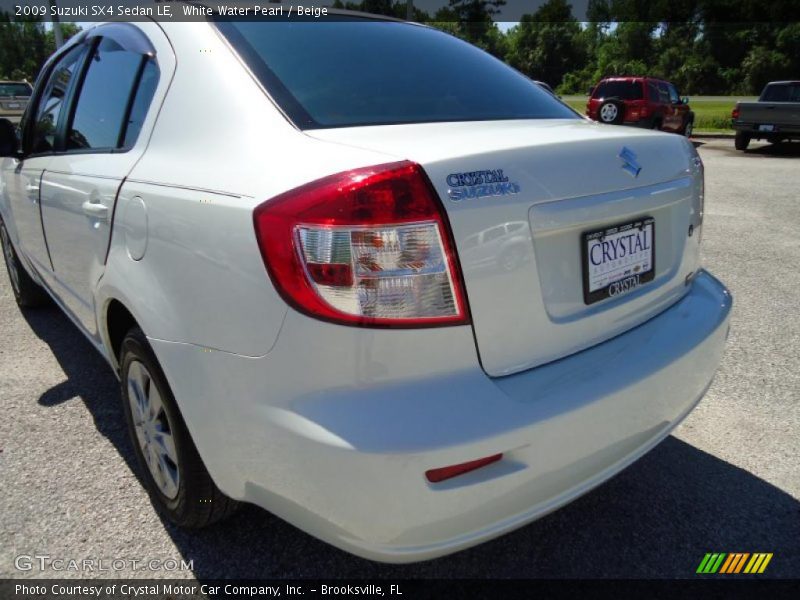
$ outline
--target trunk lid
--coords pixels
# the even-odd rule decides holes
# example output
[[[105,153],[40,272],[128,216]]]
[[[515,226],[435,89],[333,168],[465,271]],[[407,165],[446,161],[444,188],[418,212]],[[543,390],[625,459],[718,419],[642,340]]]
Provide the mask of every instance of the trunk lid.
[[[685,278],[697,269],[702,208],[698,199],[702,193],[701,167],[692,146],[680,136],[573,120],[529,120],[360,127],[306,131],[309,135],[325,141],[370,149],[396,159],[409,159],[422,165],[443,202],[449,218],[462,267],[479,354],[484,370],[491,376],[507,375],[566,356],[619,334],[647,320],[676,301],[686,292]],[[645,218],[655,219],[654,279],[632,291],[587,305],[584,299],[582,234]],[[688,236],[689,225],[699,233]],[[476,183],[480,171],[485,182]]]

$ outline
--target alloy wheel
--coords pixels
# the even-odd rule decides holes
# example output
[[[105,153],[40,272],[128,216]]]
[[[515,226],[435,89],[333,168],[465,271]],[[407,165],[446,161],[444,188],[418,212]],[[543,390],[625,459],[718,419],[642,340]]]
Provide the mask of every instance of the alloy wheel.
[[[618,112],[617,106],[609,103],[604,105],[601,109],[601,119],[605,122],[613,122],[617,118]]]
[[[172,425],[163,403],[159,390],[147,368],[139,361],[134,360],[129,366],[126,383],[134,426],[138,442],[148,468],[160,492],[167,498],[173,500],[178,494],[180,483],[180,471]]]

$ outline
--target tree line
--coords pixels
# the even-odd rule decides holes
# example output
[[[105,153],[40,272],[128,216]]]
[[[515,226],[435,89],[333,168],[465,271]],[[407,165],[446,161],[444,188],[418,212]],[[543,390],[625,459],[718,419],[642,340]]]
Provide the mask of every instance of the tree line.
[[[11,21],[9,13],[0,13],[0,79],[13,80],[27,80],[33,83],[39,71],[47,59],[55,50],[55,39],[52,29],[47,30],[42,22],[36,19],[28,19]],[[81,29],[73,23],[63,23],[61,25],[65,41]]]
[[[503,20],[504,0],[449,0],[431,16],[415,5],[410,18],[441,29],[477,45],[532,78],[546,82],[562,94],[583,93],[605,75],[648,75],[669,79],[686,95],[756,95],[767,81],[779,79],[800,79],[800,26],[797,0],[764,2],[760,0],[589,0],[586,22],[577,22],[568,0],[549,0],[532,13],[521,16],[519,23],[505,32],[495,22]],[[0,16],[0,78],[33,80],[54,47],[53,33],[36,20],[11,22],[8,14]],[[335,0],[334,7],[406,18],[409,6],[406,0]],[[80,30],[74,23],[61,24],[65,39]]]
[[[686,95],[757,95],[769,80],[800,79],[800,5],[793,0],[589,0],[585,23],[577,21],[567,0],[549,0],[531,14],[522,15],[517,25],[504,33],[495,23],[503,20],[504,0],[450,0],[432,16],[414,7],[412,19],[437,27],[479,46],[534,79],[545,81],[562,94],[584,93],[602,77],[618,75],[648,75],[670,80]],[[406,19],[407,0],[365,0],[358,2],[336,0],[334,6]]]

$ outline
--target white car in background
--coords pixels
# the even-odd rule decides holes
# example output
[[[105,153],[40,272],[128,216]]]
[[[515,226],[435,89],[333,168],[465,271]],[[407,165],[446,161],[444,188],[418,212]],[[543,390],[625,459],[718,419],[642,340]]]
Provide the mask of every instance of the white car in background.
[[[18,304],[32,307],[49,294],[105,357],[119,377],[131,436],[154,506],[176,524],[198,528],[226,516],[242,501],[257,504],[331,544],[371,559],[406,563],[460,550],[526,524],[589,491],[653,448],[688,414],[707,390],[723,353],[732,299],[723,285],[699,266],[703,212],[703,166],[694,148],[684,137],[589,123],[531,81],[482,51],[432,28],[388,20],[341,16],[325,22],[120,23],[100,25],[76,36],[46,64],[19,130],[0,123],[1,241]],[[499,226],[514,243],[515,259],[493,263],[481,252],[461,249]]]

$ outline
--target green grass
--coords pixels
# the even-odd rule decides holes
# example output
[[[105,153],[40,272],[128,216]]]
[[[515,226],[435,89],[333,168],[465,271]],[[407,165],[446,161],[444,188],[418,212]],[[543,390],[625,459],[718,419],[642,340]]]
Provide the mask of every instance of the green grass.
[[[752,101],[757,99],[753,97],[731,97],[709,96],[690,97],[690,106],[695,115],[695,130],[710,132],[732,132],[730,125],[730,114],[737,101]],[[564,96],[562,100],[583,114],[585,111],[587,96]]]

